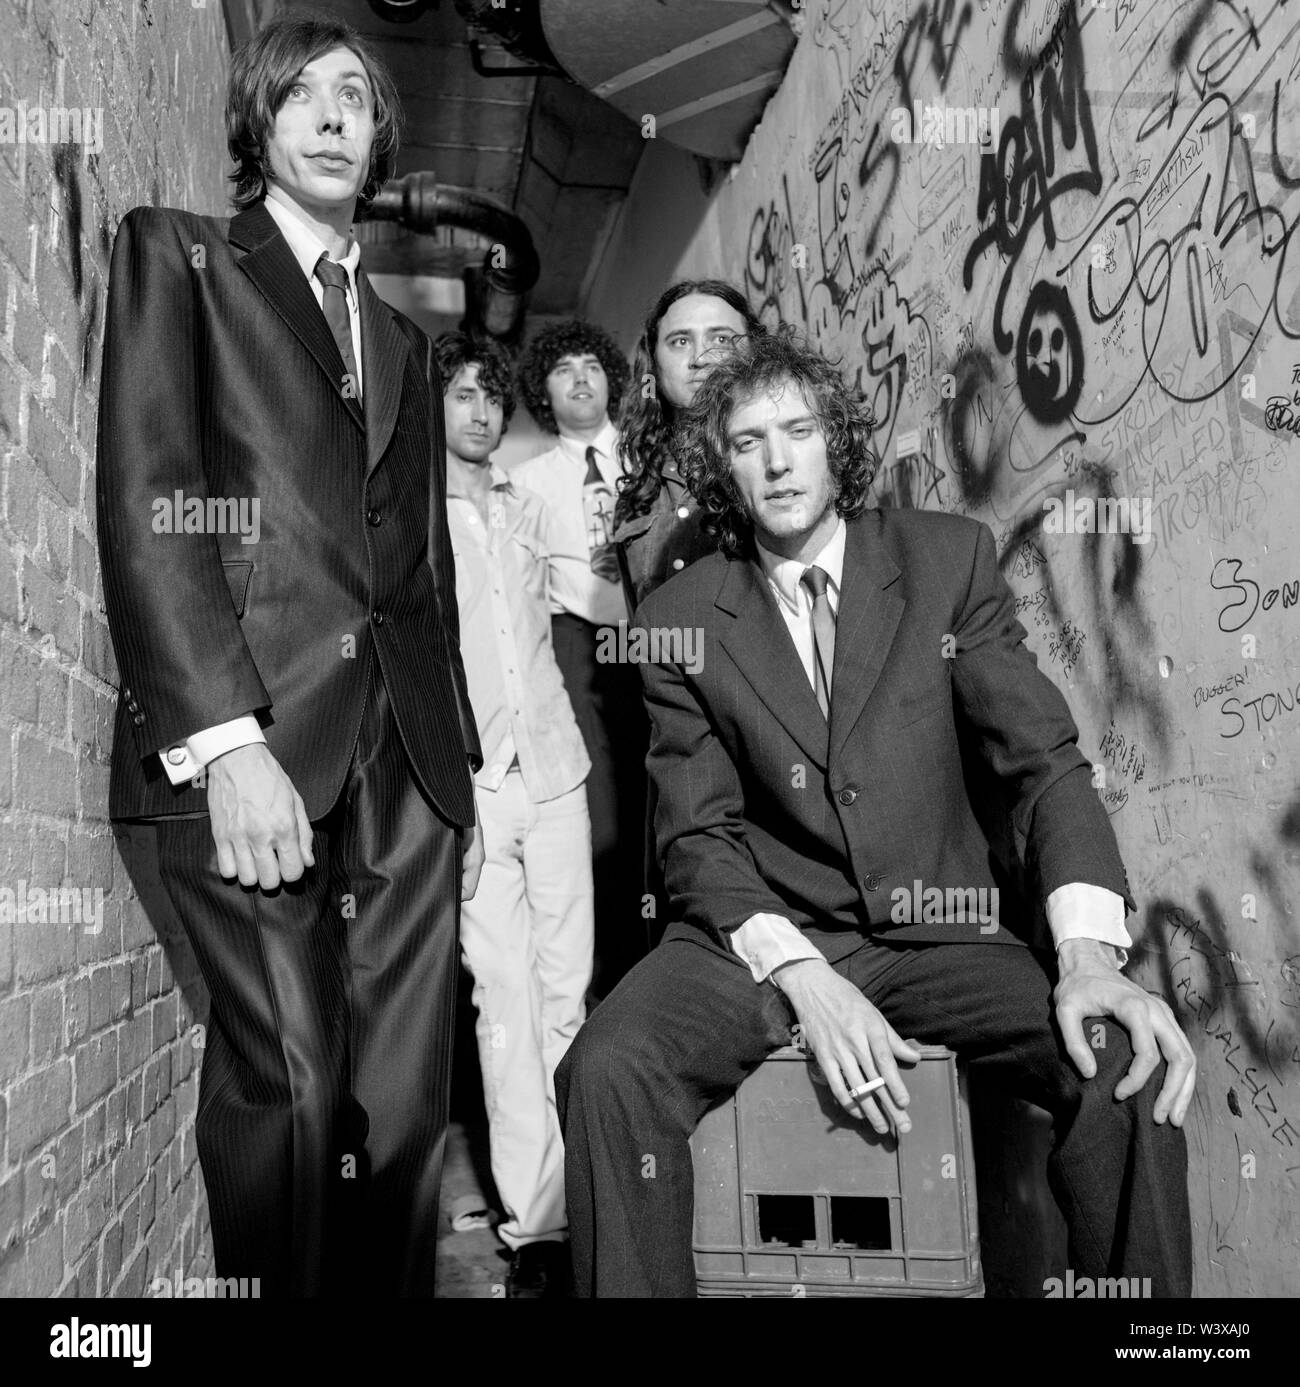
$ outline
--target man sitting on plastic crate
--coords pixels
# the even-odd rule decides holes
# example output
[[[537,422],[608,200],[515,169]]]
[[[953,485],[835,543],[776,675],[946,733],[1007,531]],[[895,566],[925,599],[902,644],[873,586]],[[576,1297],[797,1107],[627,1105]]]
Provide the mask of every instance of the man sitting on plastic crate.
[[[874,468],[866,406],[832,366],[785,331],[749,342],[707,377],[686,420],[679,454],[692,490],[713,520],[721,545],[642,603],[628,632],[626,658],[639,661],[653,729],[648,765],[658,796],[655,840],[673,911],[665,939],[592,1014],[556,1074],[566,1145],[567,1197],[578,1294],[602,1296],[693,1296],[691,1133],[703,1114],[799,1026],[838,1102],[881,1132],[910,1130],[905,1064],[918,1054],[901,1036],[949,1046],[1055,1116],[1056,1141],[1047,1174],[1067,1224],[1076,1275],[1149,1277],[1155,1296],[1190,1294],[1190,1231],[1183,1122],[1194,1089],[1195,1059],[1168,1005],[1123,976],[1126,911],[1137,907],[1066,702],[1029,652],[986,525],[948,513],[865,508]],[[992,853],[963,773],[962,751],[979,756],[1007,793],[1016,838],[1055,943],[1055,957],[1030,950],[991,911],[968,912],[953,901],[996,900]]]

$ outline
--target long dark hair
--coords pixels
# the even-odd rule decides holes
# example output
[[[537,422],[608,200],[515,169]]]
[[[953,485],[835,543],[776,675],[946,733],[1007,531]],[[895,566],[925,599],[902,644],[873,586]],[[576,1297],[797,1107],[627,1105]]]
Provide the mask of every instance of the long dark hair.
[[[630,380],[620,403],[617,420],[624,471],[615,508],[615,526],[649,511],[660,489],[664,465],[679,412],[661,395],[656,364],[659,325],[671,306],[684,297],[695,294],[720,299],[743,317],[749,336],[763,333],[764,327],[741,292],[724,281],[714,279],[681,280],[666,288],[651,309],[636,348]],[[648,391],[644,388],[647,375],[654,379],[654,388]]]
[[[720,549],[730,558],[749,552],[753,527],[731,473],[728,431],[736,403],[791,384],[801,390],[825,437],[827,459],[836,490],[836,511],[847,520],[863,512],[878,462],[869,445],[875,421],[861,391],[846,381],[843,372],[805,342],[789,324],[772,333],[752,336],[708,374],[683,417],[675,440],[682,474],[704,512],[703,529],[718,539]]]
[[[230,200],[240,212],[260,201],[266,194],[266,143],[279,110],[303,67],[336,48],[347,48],[359,58],[369,78],[374,100],[374,131],[367,179],[357,197],[358,210],[372,200],[393,173],[400,136],[401,110],[397,89],[389,70],[372,44],[346,22],[328,16],[290,16],[275,18],[233,55],[228,82],[225,116],[228,150],[237,167],[228,177],[235,184]]]

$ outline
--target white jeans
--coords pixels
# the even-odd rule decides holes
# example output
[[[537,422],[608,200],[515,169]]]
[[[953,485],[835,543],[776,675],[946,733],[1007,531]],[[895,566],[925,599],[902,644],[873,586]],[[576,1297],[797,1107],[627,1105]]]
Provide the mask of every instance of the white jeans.
[[[534,804],[516,767],[496,792],[475,789],[484,838],[485,862],[475,898],[462,906],[461,939],[465,962],[473,976],[477,1037],[489,1128],[491,1169],[508,1217],[496,1230],[509,1247],[566,1236],[563,1148],[554,1093],[554,1071],[585,1018],[584,996],[592,974],[594,924],[590,824],[584,785],[553,800]]]

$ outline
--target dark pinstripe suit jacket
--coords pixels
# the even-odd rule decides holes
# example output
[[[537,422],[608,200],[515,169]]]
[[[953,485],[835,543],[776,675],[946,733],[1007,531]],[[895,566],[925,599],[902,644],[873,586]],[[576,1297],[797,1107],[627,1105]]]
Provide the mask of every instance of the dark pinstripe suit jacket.
[[[986,935],[969,923],[895,925],[889,914],[897,887],[982,888],[998,884],[996,863],[963,769],[963,751],[979,753],[1007,792],[1015,838],[1041,899],[1068,881],[1098,884],[1131,899],[1116,842],[1064,699],[1027,650],[987,527],[969,519],[936,512],[870,510],[848,523],[828,726],[758,562],[715,554],[697,561],[646,599],[633,620],[638,627],[703,629],[702,666],[696,675],[673,662],[641,666],[653,726],[648,768],[658,792],[655,838],[672,906],[671,936],[707,938],[731,955],[725,936],[758,911],[784,915],[805,931],[832,961],[854,950],[870,935],[931,941],[1017,943],[1006,928]]]
[[[364,412],[344,394],[342,357],[305,277],[269,212],[261,203],[227,220],[162,208],[135,208],[120,224],[112,259],[98,425],[98,523],[107,613],[121,677],[110,790],[113,818],[165,815],[206,809],[206,791],[171,787],[154,753],[200,730],[257,710],[272,751],[317,819],[331,807],[342,785],[360,726],[367,666],[377,656],[406,750],[426,793],[453,824],[474,823],[470,764],[480,751],[460,658],[453,566],[446,526],[441,388],[427,335],[382,302],[359,274]],[[259,500],[261,533],[253,544],[237,533],[156,533],[154,502],[182,497]]]

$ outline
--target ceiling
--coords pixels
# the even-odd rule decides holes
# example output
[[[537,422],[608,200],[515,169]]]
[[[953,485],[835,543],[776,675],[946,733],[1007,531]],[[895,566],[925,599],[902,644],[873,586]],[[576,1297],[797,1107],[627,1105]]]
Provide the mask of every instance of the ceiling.
[[[530,297],[531,315],[575,313],[645,148],[641,112],[656,113],[668,138],[695,150],[706,187],[738,155],[783,72],[798,29],[799,0],[501,0],[393,0],[417,13],[416,19],[398,24],[380,16],[368,0],[223,0],[232,44],[243,42],[275,13],[299,10],[330,13],[346,21],[375,44],[394,74],[405,112],[404,132],[396,173],[432,172],[440,185],[463,187],[494,197],[517,214],[529,229],[540,260],[542,274]],[[445,225],[426,235],[410,232],[395,222],[374,220],[357,225],[366,267],[371,274],[459,280],[466,267],[482,264],[489,242],[477,233]],[[508,11],[529,16],[544,61],[558,56],[568,72],[609,98],[604,100],[564,76],[538,75],[539,69],[480,32],[480,63],[506,74],[488,77],[476,70],[467,24],[457,6],[477,14]]]
[[[530,309],[536,314],[565,314],[576,310],[584,277],[624,197],[644,146],[637,126],[604,102],[561,78],[529,76],[527,65],[499,49],[487,51],[484,59],[494,67],[520,68],[525,75],[487,78],[474,71],[466,24],[450,0],[442,0],[412,22],[397,24],[382,20],[365,0],[316,0],[311,4],[286,4],[284,10],[307,9],[339,15],[375,44],[394,74],[406,117],[396,176],[431,170],[440,182],[488,194],[514,209],[529,228],[542,264],[541,278],[531,294]],[[430,235],[415,235],[390,222],[370,222],[357,228],[368,272],[458,278],[465,266],[481,264],[488,242],[483,236],[443,225]]]

